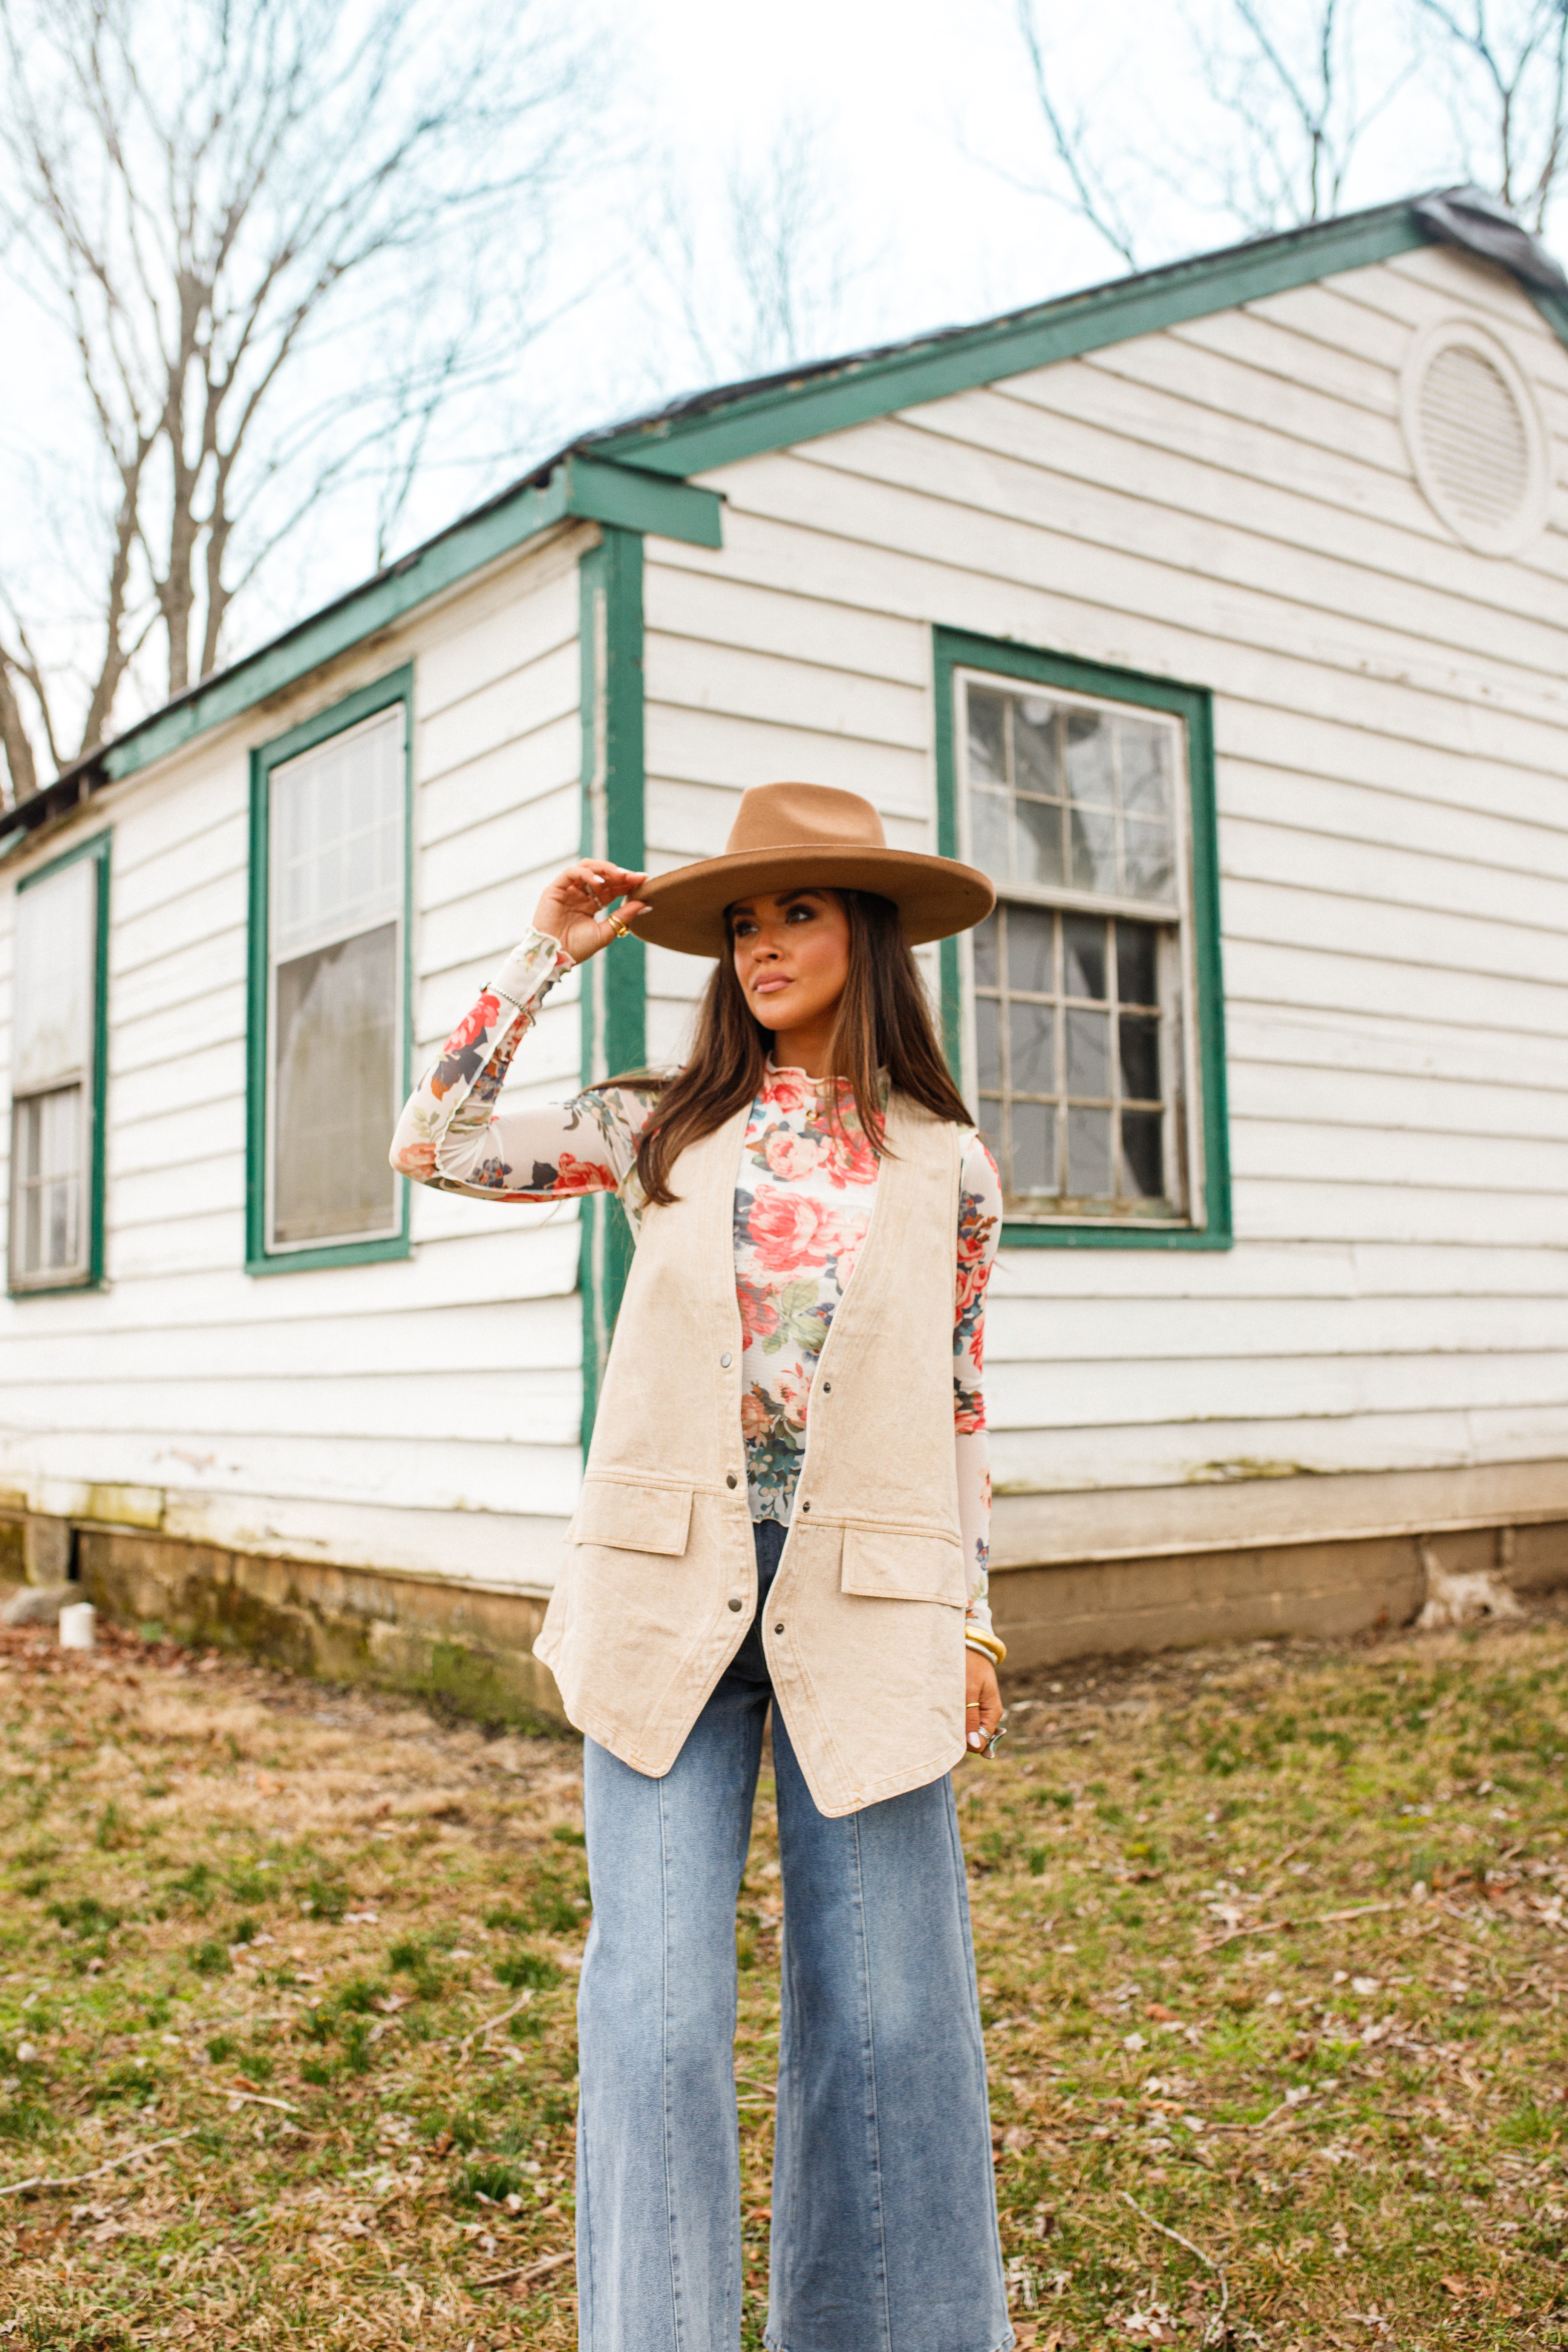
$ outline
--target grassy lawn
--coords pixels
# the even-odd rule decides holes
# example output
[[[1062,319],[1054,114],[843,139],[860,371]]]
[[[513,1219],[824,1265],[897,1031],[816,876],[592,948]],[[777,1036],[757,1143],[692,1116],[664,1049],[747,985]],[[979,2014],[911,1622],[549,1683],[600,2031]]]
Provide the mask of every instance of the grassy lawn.
[[[1564,2035],[1568,1618],[1544,1612],[1516,1627],[1348,1645],[1279,1645],[1058,1675],[1014,1690],[1014,1732],[997,1762],[960,1774],[992,2072],[998,2187],[1016,2328],[1040,2352],[1165,2345],[1449,2347],[1568,2345]],[[93,1660],[68,1658],[33,1634],[0,1634],[0,2184],[50,2182],[0,2198],[0,2340],[28,2347],[289,2346],[553,2352],[575,2340],[572,2231],[573,2001],[586,1919],[575,1747],[443,1726],[399,1701],[340,1692],[113,1633]],[[741,2084],[750,2347],[762,2342],[780,1896],[772,1820],[763,1802],[742,1903]]]

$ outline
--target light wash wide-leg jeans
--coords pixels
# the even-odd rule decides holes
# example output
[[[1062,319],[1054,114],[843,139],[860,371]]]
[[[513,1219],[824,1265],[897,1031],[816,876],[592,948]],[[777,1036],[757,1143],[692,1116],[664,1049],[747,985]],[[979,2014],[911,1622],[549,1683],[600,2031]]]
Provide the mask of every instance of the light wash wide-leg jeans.
[[[1011,2345],[998,2239],[984,2055],[962,1853],[950,1779],[835,1821],[817,1812],[777,1713],[773,1729],[784,1909],[782,2008],[767,2344],[775,2352],[1005,2352]],[[739,2352],[742,2288],[740,2183],[733,2046],[737,1999],[734,1927],[770,1688],[761,1648],[759,1620],[664,1780],[638,1775],[590,1740],[584,1749],[585,1824],[594,1913],[581,1982],[577,2259],[581,2352]],[[776,1568],[784,1529],[765,1522],[756,1531],[763,1592]]]

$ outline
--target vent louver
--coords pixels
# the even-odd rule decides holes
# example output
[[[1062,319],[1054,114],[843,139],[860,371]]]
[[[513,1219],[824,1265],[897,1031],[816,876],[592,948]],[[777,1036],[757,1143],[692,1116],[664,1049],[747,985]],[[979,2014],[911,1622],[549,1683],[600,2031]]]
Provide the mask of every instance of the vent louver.
[[[1422,489],[1443,522],[1468,544],[1489,555],[1515,552],[1542,524],[1547,483],[1544,436],[1527,386],[1509,355],[1468,323],[1453,322],[1425,336],[1406,373],[1405,428]]]

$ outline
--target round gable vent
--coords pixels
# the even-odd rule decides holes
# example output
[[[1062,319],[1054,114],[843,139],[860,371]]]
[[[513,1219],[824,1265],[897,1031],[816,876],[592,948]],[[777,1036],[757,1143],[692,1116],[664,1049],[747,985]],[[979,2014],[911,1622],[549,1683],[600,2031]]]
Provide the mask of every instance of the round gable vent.
[[[1482,553],[1497,556],[1517,552],[1542,526],[1548,487],[1547,442],[1531,393],[1520,369],[1500,343],[1468,322],[1453,321],[1431,329],[1420,339],[1405,371],[1404,426],[1421,489],[1438,516],[1456,536]]]

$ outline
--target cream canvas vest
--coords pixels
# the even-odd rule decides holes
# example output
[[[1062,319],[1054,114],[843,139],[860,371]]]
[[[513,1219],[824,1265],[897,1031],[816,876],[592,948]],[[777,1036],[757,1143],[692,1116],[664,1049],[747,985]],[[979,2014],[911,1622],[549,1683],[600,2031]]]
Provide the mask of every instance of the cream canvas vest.
[[[814,1383],[792,1524],[765,1611],[763,1643],[774,1693],[814,1801],[826,1816],[844,1815],[938,1779],[963,1756],[966,1575],[959,1523],[953,1435],[952,1348],[961,1133],[895,1094],[865,1243],[831,1325]],[[741,1418],[742,1342],[733,1267],[733,1201],[750,1107],[682,1155],[670,1180],[675,1203],[647,1210],[610,1352],[581,1496],[536,1654],[553,1671],[570,1721],[636,1770],[658,1778],[668,1772],[754,1617],[757,1584]]]

